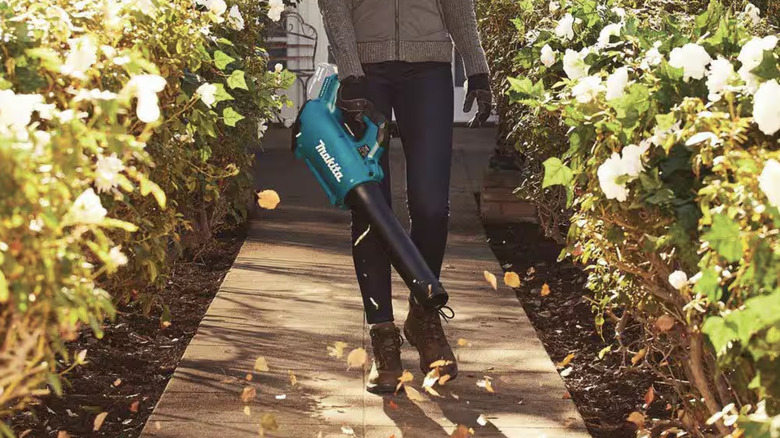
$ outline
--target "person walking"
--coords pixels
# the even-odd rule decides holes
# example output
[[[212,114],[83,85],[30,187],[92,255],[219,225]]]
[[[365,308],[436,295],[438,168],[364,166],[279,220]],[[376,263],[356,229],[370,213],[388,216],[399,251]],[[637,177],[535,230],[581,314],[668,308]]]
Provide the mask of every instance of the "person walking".
[[[449,191],[453,133],[454,96],[451,70],[453,43],[462,57],[467,77],[464,112],[469,112],[476,101],[477,113],[467,126],[478,127],[485,123],[492,111],[492,97],[489,84],[489,69],[479,36],[473,0],[318,0],[341,84],[336,106],[344,113],[347,125],[359,139],[365,129],[364,116],[380,123],[391,118],[394,111],[406,161],[406,193],[411,225],[410,234],[432,271],[439,277],[445,250],[449,213]],[[403,371],[400,356],[402,337],[394,322],[391,289],[391,264],[379,236],[370,232],[368,219],[360,211],[352,210],[353,258],[370,333],[376,370],[369,378],[367,390],[373,393],[394,392]],[[456,359],[444,333],[440,318],[454,316],[417,306],[410,297],[408,314],[403,327],[404,337],[419,351],[421,372],[428,373],[432,363],[439,361],[440,374],[454,379],[458,373]],[[386,202],[392,204],[388,151],[380,159],[385,176],[381,186]],[[385,135],[384,146],[390,141]]]

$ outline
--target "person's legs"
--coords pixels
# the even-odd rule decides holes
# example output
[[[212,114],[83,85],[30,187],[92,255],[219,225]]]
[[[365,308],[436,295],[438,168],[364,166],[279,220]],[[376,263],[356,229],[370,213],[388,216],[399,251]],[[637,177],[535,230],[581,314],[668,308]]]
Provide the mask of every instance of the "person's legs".
[[[446,244],[449,213],[449,191],[453,134],[453,86],[450,63],[415,63],[410,65],[399,86],[399,92],[396,98],[396,115],[406,160],[406,180],[407,200],[411,224],[411,237],[436,276],[440,274]]]
[[[352,250],[354,263],[368,323],[376,324],[393,321],[393,316],[391,290],[391,267],[390,260],[377,233],[371,232],[366,233],[369,227],[369,222],[363,213],[352,210]],[[387,77],[385,68],[380,64],[369,64],[364,66],[369,97],[376,109],[384,115],[387,120],[391,120],[393,91],[392,85]],[[381,184],[382,191],[387,202],[391,205],[391,197],[389,163],[387,147],[380,161],[385,177]],[[390,139],[385,139],[386,144]]]

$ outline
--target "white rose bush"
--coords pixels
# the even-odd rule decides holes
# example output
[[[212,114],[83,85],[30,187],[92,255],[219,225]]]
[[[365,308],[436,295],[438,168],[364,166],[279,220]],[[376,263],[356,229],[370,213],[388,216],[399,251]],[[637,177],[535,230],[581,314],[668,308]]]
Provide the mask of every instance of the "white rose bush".
[[[288,100],[274,97],[295,79],[289,71],[274,72],[267,65],[267,54],[262,47],[264,26],[282,14],[277,2],[175,0],[171,2],[86,0],[72,3],[47,0],[0,0],[0,249],[0,373],[0,417],[23,407],[35,396],[61,391],[62,373],[89,358],[67,350],[65,341],[74,339],[82,329],[91,329],[99,339],[105,319],[113,317],[117,302],[170,318],[155,292],[165,285],[172,262],[185,251],[206,243],[215,232],[243,221],[254,193],[251,179],[252,147],[258,145],[257,122],[271,118]],[[0,436],[11,432],[0,421]]]
[[[513,143],[529,160],[543,163],[536,188],[521,187],[521,192],[539,205],[542,212],[569,212],[566,255],[590,267],[590,285],[599,314],[623,315],[645,326],[646,337],[638,344],[613,346],[613,351],[644,354],[636,365],[650,368],[677,386],[686,428],[723,435],[780,437],[780,380],[780,148],[780,52],[777,29],[768,25],[757,8],[734,2],[734,10],[717,2],[700,8],[696,16],[670,16],[660,7],[654,19],[652,10],[615,9],[617,2],[573,0],[541,19],[514,22],[520,36],[533,32],[539,37],[520,46],[515,54],[514,77],[507,78],[507,95],[515,107],[504,114],[522,114],[513,123],[536,124]],[[563,132],[566,139],[561,146],[545,146],[540,142]],[[671,329],[660,330],[654,323],[661,317],[677,321]],[[735,402],[737,422],[724,420],[724,408],[730,413]],[[542,215],[543,226],[558,228],[563,221],[550,222]]]

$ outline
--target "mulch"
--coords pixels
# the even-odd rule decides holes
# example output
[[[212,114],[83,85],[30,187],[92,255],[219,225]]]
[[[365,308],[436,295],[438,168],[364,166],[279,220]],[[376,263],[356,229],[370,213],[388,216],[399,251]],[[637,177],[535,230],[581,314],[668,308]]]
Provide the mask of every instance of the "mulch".
[[[172,325],[165,327],[160,322],[161,310],[155,310],[146,316],[133,306],[119,306],[117,320],[105,324],[103,340],[96,339],[90,330],[84,330],[78,339],[69,344],[70,351],[88,350],[88,364],[76,368],[66,376],[63,398],[51,394],[10,420],[11,425],[16,434],[30,437],[138,437],[158,401],[221,283],[236,257],[245,238],[246,229],[240,229],[221,236],[194,260],[177,262],[167,286],[159,295],[170,308]],[[108,413],[99,431],[93,431],[95,419],[102,412]]]
[[[599,359],[600,351],[611,344],[616,351],[615,326],[607,320],[603,327],[603,338],[597,333],[592,305],[585,297],[593,296],[586,287],[587,274],[569,259],[557,262],[562,246],[544,237],[536,224],[513,224],[509,225],[487,225],[486,230],[490,246],[505,270],[517,272],[522,280],[521,287],[516,289],[517,296],[551,358],[558,364],[571,353],[575,357],[561,371],[572,368],[563,379],[571,397],[577,406],[591,434],[596,438],[632,438],[636,436],[636,426],[626,420],[633,411],[646,413],[649,418],[669,418],[676,399],[673,389],[662,384],[650,370],[630,366],[630,355],[624,363],[622,354],[608,353]],[[629,324],[624,334],[624,341],[627,345],[639,337],[639,327]],[[645,396],[652,385],[655,399],[645,407]],[[545,284],[549,285],[550,293],[542,297],[542,289]]]

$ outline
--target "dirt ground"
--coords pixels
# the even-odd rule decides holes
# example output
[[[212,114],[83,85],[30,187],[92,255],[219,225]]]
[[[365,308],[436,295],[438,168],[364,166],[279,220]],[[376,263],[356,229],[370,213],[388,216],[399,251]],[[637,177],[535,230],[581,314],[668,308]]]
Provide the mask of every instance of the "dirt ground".
[[[170,307],[172,319],[169,327],[161,327],[159,310],[145,316],[134,307],[122,306],[115,321],[105,324],[105,337],[101,340],[96,339],[87,329],[69,346],[72,351],[88,350],[88,364],[77,368],[67,375],[62,398],[53,395],[42,398],[37,405],[13,418],[11,424],[18,436],[35,437],[135,437],[139,435],[171,376],[244,241],[245,230],[238,230],[220,238],[194,261],[176,263],[169,285],[160,296]],[[99,431],[93,432],[95,417],[102,412],[108,413]]]

